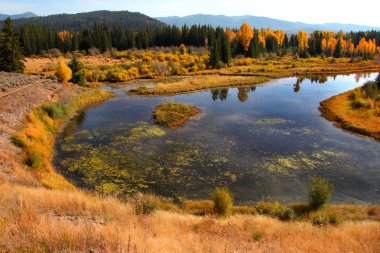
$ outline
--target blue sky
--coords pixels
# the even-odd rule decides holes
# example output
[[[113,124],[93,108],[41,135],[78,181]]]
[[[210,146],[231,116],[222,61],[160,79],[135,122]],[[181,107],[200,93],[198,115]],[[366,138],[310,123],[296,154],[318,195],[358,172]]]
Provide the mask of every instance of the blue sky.
[[[45,15],[61,13],[74,13],[91,11],[96,10],[122,10],[137,11],[154,17],[161,16],[181,16],[200,13],[209,14],[221,14],[230,16],[235,15],[250,15],[263,16],[293,21],[300,21],[310,23],[328,23],[335,22],[367,25],[380,27],[380,16],[378,12],[380,8],[380,0],[374,0],[353,1],[349,0],[317,0],[313,1],[301,0],[90,0],[66,0],[62,1],[44,0],[0,0],[0,13],[13,14],[27,12],[33,12],[39,15]]]

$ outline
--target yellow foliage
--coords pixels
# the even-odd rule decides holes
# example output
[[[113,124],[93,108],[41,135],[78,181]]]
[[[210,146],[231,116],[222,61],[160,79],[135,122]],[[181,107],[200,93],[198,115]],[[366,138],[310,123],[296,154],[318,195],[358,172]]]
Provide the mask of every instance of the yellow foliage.
[[[297,37],[298,43],[298,47],[301,54],[304,54],[309,46],[308,45],[308,36],[306,32],[302,30],[298,33]]]
[[[250,23],[245,22],[243,24],[238,32],[238,34],[239,40],[242,45],[243,46],[245,51],[247,51],[249,47],[250,42],[254,36],[252,28],[249,24]]]
[[[61,57],[58,62],[58,63],[56,71],[56,75],[59,81],[62,82],[68,82],[72,77],[72,71],[67,65]]]
[[[234,31],[230,29],[226,29],[225,32],[226,35],[230,43],[234,41],[236,39],[237,35]]]

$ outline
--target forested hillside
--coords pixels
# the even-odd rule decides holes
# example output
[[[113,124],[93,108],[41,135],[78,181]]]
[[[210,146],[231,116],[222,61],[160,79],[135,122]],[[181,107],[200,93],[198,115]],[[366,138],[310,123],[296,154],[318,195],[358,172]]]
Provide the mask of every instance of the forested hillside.
[[[43,26],[46,28],[58,31],[67,30],[71,32],[76,32],[82,29],[86,29],[93,28],[94,24],[98,23],[110,25],[116,23],[120,24],[124,28],[135,29],[139,29],[147,27],[154,27],[152,28],[162,27],[164,24],[157,20],[149,17],[140,13],[125,11],[97,11],[93,12],[72,14],[63,14],[51,15],[43,17],[37,17],[20,19],[14,20],[15,29],[26,24],[31,24]],[[1,21],[0,26],[3,25]]]
[[[9,17],[14,20],[19,19],[26,18],[37,17],[37,15],[31,12],[25,12],[27,13],[19,14],[12,15],[4,14],[0,14],[0,20],[4,20]]]

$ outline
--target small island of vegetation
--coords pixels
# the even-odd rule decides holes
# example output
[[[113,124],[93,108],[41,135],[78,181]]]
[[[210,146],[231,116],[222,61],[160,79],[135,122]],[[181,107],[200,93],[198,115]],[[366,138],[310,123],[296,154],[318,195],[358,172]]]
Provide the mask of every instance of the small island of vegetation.
[[[184,124],[188,121],[191,116],[197,115],[200,111],[199,109],[193,106],[186,104],[174,102],[165,102],[158,105],[155,109],[153,113],[153,117],[156,123],[170,128],[174,129]]]
[[[361,87],[341,94],[321,102],[321,109],[322,113],[326,118],[335,122],[339,126],[347,130],[375,138],[375,139],[380,140],[380,73],[375,80],[367,82]]]

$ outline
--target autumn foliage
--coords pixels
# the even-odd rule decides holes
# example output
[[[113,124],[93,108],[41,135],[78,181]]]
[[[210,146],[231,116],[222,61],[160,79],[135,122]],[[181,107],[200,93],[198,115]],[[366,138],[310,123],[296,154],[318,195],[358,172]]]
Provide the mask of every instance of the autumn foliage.
[[[60,82],[68,82],[72,77],[72,71],[64,61],[61,57],[58,61],[56,72],[56,76]]]
[[[248,51],[249,44],[253,37],[253,30],[249,23],[245,22],[241,27],[238,32],[238,37],[240,42],[244,48],[245,51]]]

